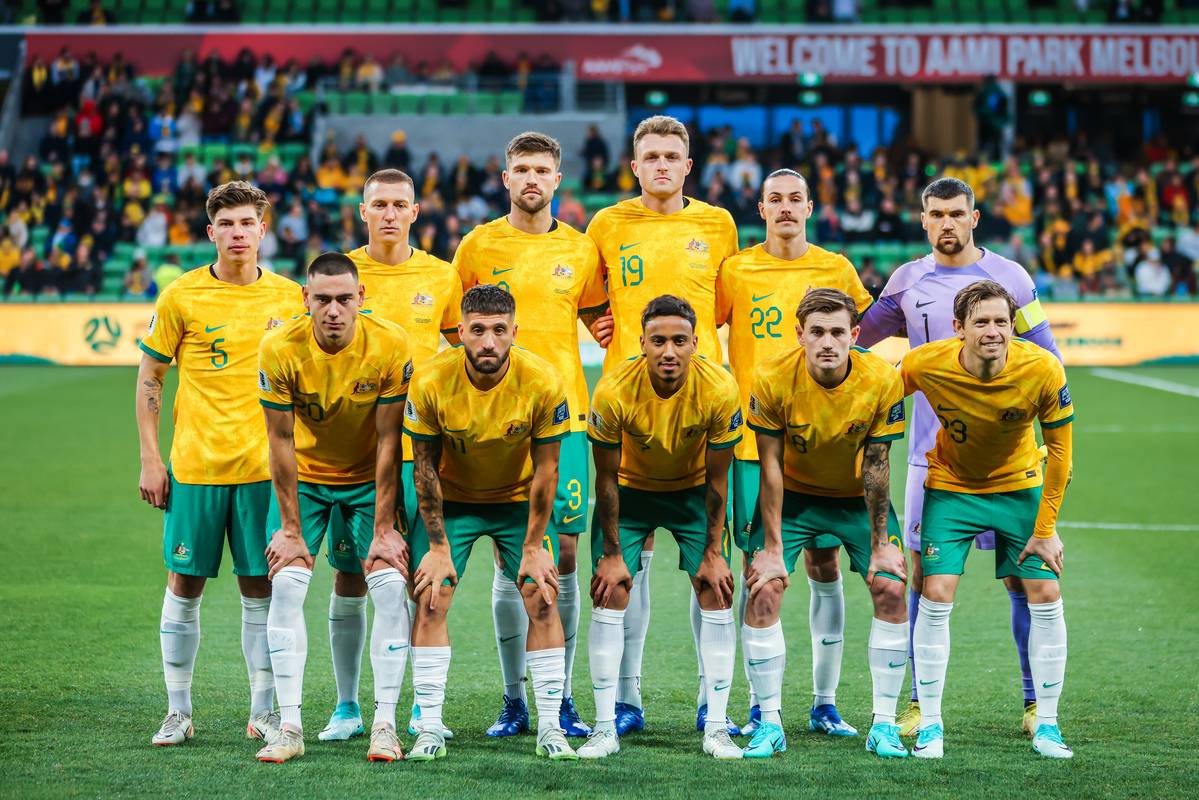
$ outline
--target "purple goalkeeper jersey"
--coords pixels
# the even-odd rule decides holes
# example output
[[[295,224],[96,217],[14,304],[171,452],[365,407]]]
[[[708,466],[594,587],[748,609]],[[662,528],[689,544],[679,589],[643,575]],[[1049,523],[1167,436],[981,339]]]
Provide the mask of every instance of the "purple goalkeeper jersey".
[[[953,328],[953,301],[959,291],[980,280],[994,280],[1013,294],[1018,309],[1015,334],[1049,351],[1061,360],[1049,323],[1041,312],[1034,283],[1022,266],[983,248],[981,259],[965,267],[950,267],[937,264],[932,253],[901,266],[892,273],[878,301],[868,309],[862,320],[858,344],[868,348],[888,337],[901,335],[905,329],[911,347],[955,336]],[[926,453],[933,448],[940,422],[922,393],[916,391],[910,427],[908,464],[927,467]]]

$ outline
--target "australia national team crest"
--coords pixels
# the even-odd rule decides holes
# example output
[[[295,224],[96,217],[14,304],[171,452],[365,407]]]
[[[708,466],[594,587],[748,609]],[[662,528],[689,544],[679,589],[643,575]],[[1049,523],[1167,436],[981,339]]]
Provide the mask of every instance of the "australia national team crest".
[[[354,395],[370,393],[378,388],[378,384],[372,380],[367,378],[363,378],[356,381],[353,390]]]
[[[686,250],[691,253],[708,253],[710,249],[709,245],[704,241],[692,238],[686,246]]]
[[[857,434],[866,430],[868,426],[866,422],[856,421],[849,425],[848,432],[850,434]]]
[[[189,561],[191,553],[190,549],[180,542],[173,550],[172,553],[175,560],[181,562]]]
[[[557,264],[552,271],[552,275],[554,278],[565,279],[573,278],[574,274],[573,269],[567,265]]]
[[[430,307],[434,305],[434,298],[430,295],[419,290],[413,297],[411,303],[413,306],[422,307]]]
[[[509,439],[521,436],[530,429],[528,423],[522,420],[510,421],[505,429],[504,438]]]
[[[1006,422],[1014,422],[1024,419],[1027,415],[1023,409],[1015,408],[1004,409],[1001,415],[1001,421]]]

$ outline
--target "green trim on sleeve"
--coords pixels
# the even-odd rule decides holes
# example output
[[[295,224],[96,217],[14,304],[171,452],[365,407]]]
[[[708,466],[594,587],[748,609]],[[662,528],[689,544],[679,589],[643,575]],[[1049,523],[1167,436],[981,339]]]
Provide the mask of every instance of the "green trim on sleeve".
[[[282,411],[293,411],[293,404],[282,404],[269,401],[264,399],[260,399],[260,404],[264,407]]]
[[[707,449],[712,450],[721,450],[733,447],[741,442],[743,437],[739,435],[736,439],[727,442],[717,443],[707,442]]]
[[[457,327],[452,327],[454,328],[443,329],[439,330],[442,335],[445,335],[457,333]]]
[[[441,434],[425,434],[411,431],[405,424],[403,427],[403,433],[416,440],[427,441],[433,441],[441,438]]]
[[[756,432],[777,437],[782,437],[785,432],[781,429],[772,429],[756,425],[751,422],[747,422],[747,427]]]
[[[380,397],[377,402],[380,405],[392,404],[406,401],[408,395],[406,394],[390,397]]]
[[[587,437],[592,445],[608,449],[619,449],[622,447],[621,443],[611,443],[596,439],[588,433]]]
[[[147,346],[144,342],[139,342],[139,347],[144,353],[161,362],[170,364],[173,359],[169,356],[160,353]]]
[[[1074,414],[1071,415],[1063,419],[1050,422],[1041,421],[1041,427],[1044,429],[1053,429],[1064,425],[1070,423],[1074,420]]]
[[[579,308],[577,313],[580,317],[585,314],[599,312],[609,307],[611,303],[607,302],[602,303],[602,304],[595,306],[583,308]]]
[[[563,440],[569,435],[570,431],[564,431],[564,432],[544,438],[534,437],[532,439],[533,444],[546,444]]]
[[[904,438],[904,433],[900,432],[900,433],[891,434],[877,437],[867,437],[866,443],[884,443]]]

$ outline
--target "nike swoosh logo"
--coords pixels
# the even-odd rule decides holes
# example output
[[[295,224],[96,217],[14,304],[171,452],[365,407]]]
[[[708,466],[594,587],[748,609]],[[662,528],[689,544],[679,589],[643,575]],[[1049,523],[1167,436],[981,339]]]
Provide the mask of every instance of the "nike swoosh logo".
[[[580,518],[582,514],[570,516],[564,516],[562,520],[563,524],[568,524]]]
[[[547,691],[548,696],[549,695],[553,695],[557,694],[561,692],[561,689],[552,689]]]
[[[1063,681],[1059,681],[1052,683],[1043,683],[1043,688],[1048,689],[1061,684]]]
[[[216,326],[205,326],[205,332],[210,333],[214,332],[226,326],[228,324],[223,324]]]
[[[937,408],[938,411],[952,412],[950,411],[958,411],[961,409],[954,407],[944,406],[938,403]]]
[[[824,645],[831,645],[839,643],[843,641],[842,639],[830,640],[822,638],[821,643]]]
[[[752,302],[755,303],[768,298],[772,296],[775,293],[771,293],[759,296],[754,294],[752,297]]]
[[[623,244],[619,246],[619,250],[622,252],[637,246],[641,243],[637,242],[638,243],[634,243],[626,245]]]
[[[935,684],[938,680],[927,681],[923,680],[919,680],[919,684],[923,686]]]
[[[921,751],[928,748],[928,745],[922,746],[917,745],[913,747],[914,752],[915,751]]]
[[[407,649],[408,645],[388,645],[388,652],[394,652],[399,651]]]
[[[718,685],[714,686],[714,691],[721,691],[729,689],[731,684],[727,683],[723,685]]]
[[[749,662],[750,666],[757,666],[768,662],[772,659],[750,659]]]
[[[421,696],[428,696],[432,694],[431,692],[424,692],[416,689],[415,694]]]
[[[500,643],[512,640],[517,638],[522,634],[518,634],[506,637],[500,637]]]
[[[281,648],[277,649],[273,649],[269,650],[269,654],[273,654],[281,652],[282,652],[287,648]]]
[[[493,266],[492,275],[497,276],[513,270],[515,268],[509,268],[501,269]]]
[[[573,634],[569,636],[566,636],[564,639],[565,642],[569,642],[573,639],[575,639],[577,634]]]
[[[906,666],[907,660],[896,663],[888,662],[888,666],[893,669],[902,667]]]
[[[914,304],[916,308],[921,308],[936,302],[935,300],[930,300],[923,303],[918,301]]]

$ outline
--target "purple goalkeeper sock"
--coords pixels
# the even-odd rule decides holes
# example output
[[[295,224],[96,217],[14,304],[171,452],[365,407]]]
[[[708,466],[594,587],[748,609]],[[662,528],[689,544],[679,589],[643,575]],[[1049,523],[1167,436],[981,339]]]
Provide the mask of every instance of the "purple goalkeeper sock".
[[[915,670],[914,651],[914,632],[919,609],[920,593],[911,588],[908,594],[909,636],[909,644],[908,651],[911,670],[911,702],[918,702],[917,681]],[[1027,616],[1027,605],[1024,610]],[[1027,633],[1025,640],[1027,643]]]
[[[1026,593],[1008,591],[1011,607],[1011,623],[1012,633],[1018,652],[1022,675],[1023,692],[1025,704],[1035,701],[1035,693],[1028,652],[1028,642],[1031,620]]]

